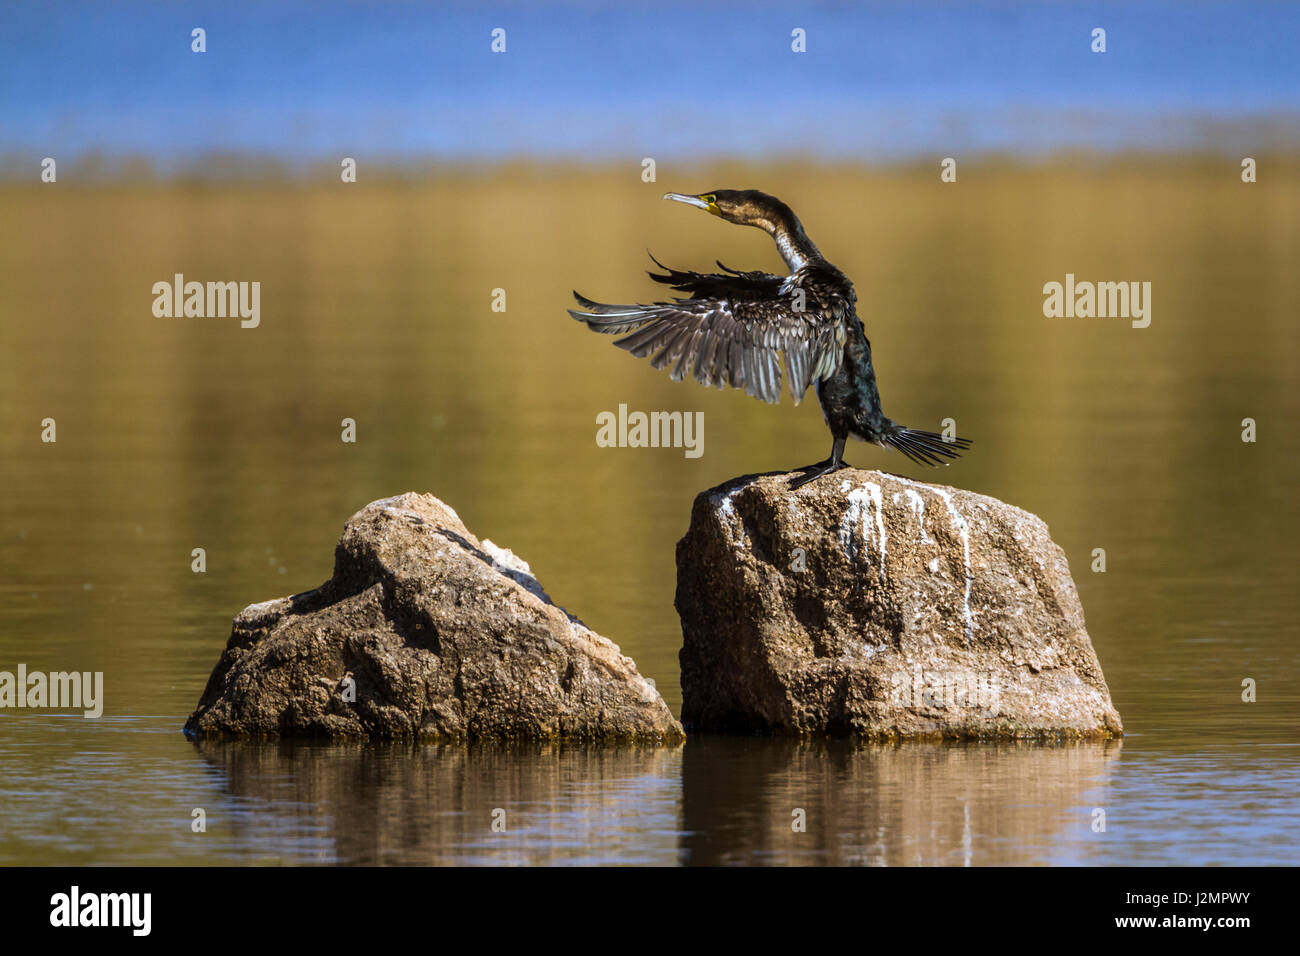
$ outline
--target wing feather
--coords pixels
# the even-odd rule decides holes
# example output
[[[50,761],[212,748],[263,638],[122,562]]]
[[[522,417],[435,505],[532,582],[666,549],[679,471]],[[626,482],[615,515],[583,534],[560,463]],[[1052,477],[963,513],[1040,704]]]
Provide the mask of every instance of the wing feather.
[[[672,380],[682,380],[689,374],[704,386],[734,387],[768,403],[779,402],[784,380],[796,405],[815,382],[830,376],[838,369],[852,309],[851,300],[819,301],[810,291],[804,298],[805,310],[795,311],[791,291],[797,287],[799,274],[784,278],[760,272],[738,272],[718,263],[725,274],[703,274],[670,269],[655,261],[665,274],[649,273],[655,280],[691,294],[689,298],[646,304],[615,305],[599,303],[574,293],[579,308],[569,313],[596,332],[621,336],[614,344],[641,358],[649,357],[654,368],[669,368]]]

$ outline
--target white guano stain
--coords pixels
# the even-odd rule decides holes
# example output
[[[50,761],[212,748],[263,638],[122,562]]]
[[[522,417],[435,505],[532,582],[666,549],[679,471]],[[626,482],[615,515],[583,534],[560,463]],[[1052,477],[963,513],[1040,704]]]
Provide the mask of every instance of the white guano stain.
[[[974,628],[973,617],[970,605],[970,597],[973,581],[971,570],[969,532],[969,527],[965,519],[956,509],[949,494],[935,487],[934,491],[944,500],[958,530],[962,541],[964,562],[965,582],[964,587],[963,608],[966,625],[965,634],[966,644],[970,642]]]
[[[748,485],[742,485],[723,495],[719,494],[711,497],[718,512],[722,515],[724,522],[733,541],[733,546],[740,550],[745,549],[745,536],[743,522],[735,510],[733,502],[734,497]]]
[[[909,488],[905,490],[905,494],[908,496],[910,508],[917,517],[921,535],[921,543],[924,544],[929,541],[925,528],[924,517],[925,512],[924,499],[915,491]]]
[[[919,484],[894,475],[894,479],[904,484],[925,488],[933,492],[943,500],[961,539],[963,549],[964,573],[963,613],[965,622],[965,641],[969,645],[974,629],[973,615],[970,604],[970,597],[973,580],[971,569],[969,531],[968,523],[955,507],[949,493],[937,487]]]
[[[872,520],[874,511],[875,538],[879,547],[881,573],[884,574],[887,539],[884,520],[882,493],[878,485],[868,482],[859,489],[849,492],[848,497],[849,506],[840,524],[839,535],[841,546],[847,557],[854,559],[854,531],[860,527],[862,546],[859,556],[864,562],[868,562],[873,537]]]

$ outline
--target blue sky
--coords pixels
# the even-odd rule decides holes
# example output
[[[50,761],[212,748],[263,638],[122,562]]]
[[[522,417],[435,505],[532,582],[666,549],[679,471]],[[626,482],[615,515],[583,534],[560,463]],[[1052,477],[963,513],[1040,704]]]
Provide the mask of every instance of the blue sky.
[[[1256,147],[1260,122],[1292,146],[1300,136],[1300,4],[1198,3],[673,4],[147,3],[9,3],[0,10],[0,153],[145,155],[160,167],[220,149],[272,154],[290,164],[346,154],[398,158],[576,158],[811,155],[871,159],[976,150]],[[488,50],[493,27],[507,29],[507,53]],[[190,29],[207,30],[207,53],[190,52]],[[1107,53],[1090,52],[1091,29],[1107,29]],[[792,28],[806,29],[808,53],[790,52]]]

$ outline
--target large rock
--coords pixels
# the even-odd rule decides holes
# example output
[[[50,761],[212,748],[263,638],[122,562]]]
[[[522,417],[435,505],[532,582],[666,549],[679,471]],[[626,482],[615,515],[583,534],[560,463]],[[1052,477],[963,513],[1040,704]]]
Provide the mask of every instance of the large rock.
[[[473,738],[568,738],[676,742],[684,735],[659,694],[616,645],[552,603],[522,560],[469,532],[452,509],[433,496],[410,493],[370,504],[348,520],[336,550],[334,576],[315,591],[250,606],[237,617],[229,641],[185,730],[195,736],[279,736]]]
[[[1120,737],[1122,728],[1089,637],[1066,559],[1040,518],[990,497],[877,472],[849,469],[790,491],[787,474],[739,478],[697,496],[688,532],[677,546],[677,604],[685,638],[681,653],[682,719],[688,731],[895,737]]]

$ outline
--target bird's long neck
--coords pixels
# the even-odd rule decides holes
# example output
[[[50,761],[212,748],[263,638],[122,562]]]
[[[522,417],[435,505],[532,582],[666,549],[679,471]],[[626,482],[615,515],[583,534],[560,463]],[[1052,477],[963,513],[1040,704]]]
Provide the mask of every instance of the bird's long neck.
[[[820,252],[808,236],[798,218],[787,207],[775,212],[770,221],[763,224],[772,236],[783,259],[792,273],[803,267],[810,261],[822,258]]]

